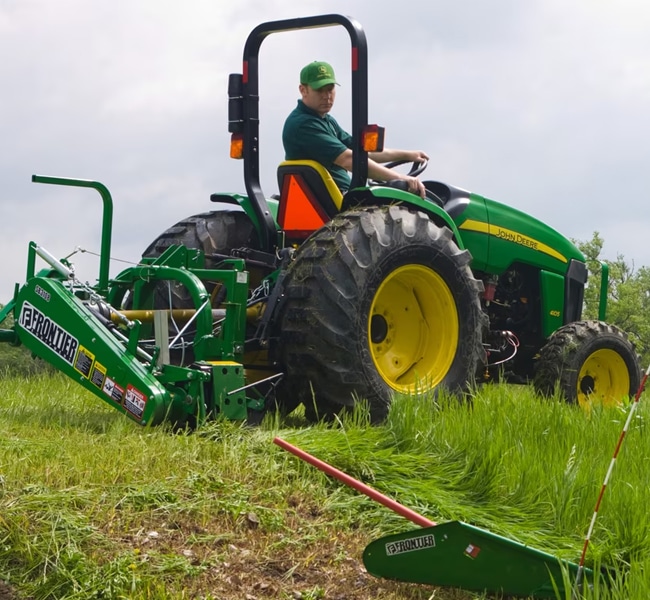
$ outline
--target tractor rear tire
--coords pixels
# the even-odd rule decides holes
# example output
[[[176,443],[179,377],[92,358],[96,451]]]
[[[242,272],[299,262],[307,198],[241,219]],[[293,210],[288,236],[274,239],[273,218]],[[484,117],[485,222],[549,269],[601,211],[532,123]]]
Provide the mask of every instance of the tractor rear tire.
[[[465,391],[486,360],[481,338],[487,320],[478,300],[483,285],[474,278],[469,267],[470,254],[456,245],[448,228],[438,226],[425,214],[398,205],[355,209],[341,214],[315,233],[300,248],[284,280],[285,294],[278,330],[280,362],[295,400],[304,403],[307,417],[311,420],[326,419],[363,399],[367,401],[372,422],[381,422],[387,415],[393,394],[429,393],[442,387],[454,392]]]
[[[615,405],[625,398],[635,394],[640,384],[641,374],[638,357],[633,344],[621,328],[599,321],[579,321],[564,326],[555,331],[541,350],[534,375],[534,386],[539,395],[550,396],[558,389],[566,401],[586,407],[596,404]]]

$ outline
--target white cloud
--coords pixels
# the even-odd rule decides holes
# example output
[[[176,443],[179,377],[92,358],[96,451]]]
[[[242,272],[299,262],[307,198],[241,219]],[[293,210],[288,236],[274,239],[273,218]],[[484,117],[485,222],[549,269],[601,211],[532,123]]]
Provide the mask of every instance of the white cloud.
[[[292,0],[241,0],[237,2],[146,0],[58,0],[0,0],[0,81],[0,246],[6,259],[0,272],[0,303],[10,298],[14,281],[23,282],[28,240],[33,239],[58,255],[69,253],[76,245],[98,250],[101,207],[93,192],[30,184],[32,172],[101,180],[109,186],[115,198],[114,256],[133,260],[160,231],[187,215],[211,209],[208,197],[212,191],[243,191],[242,165],[228,158],[226,75],[241,69],[242,46],[249,31],[261,21],[328,12],[352,14],[365,26],[370,51],[370,118],[387,127],[387,145],[426,149],[433,157],[426,176],[468,188],[536,215],[569,236],[587,240],[596,229],[604,236],[606,253],[622,253],[637,265],[650,264],[650,249],[640,241],[647,226],[644,195],[649,188],[650,122],[646,116],[650,95],[650,6],[639,0],[550,0],[436,3],[418,0],[402,8],[385,0],[303,1],[297,10]],[[270,36],[263,44],[261,59],[261,177],[268,194],[275,192],[275,165],[282,159],[281,124],[297,98],[297,74],[303,63],[320,58],[332,61],[342,80],[335,116],[349,127],[349,44],[345,32],[339,28]]]

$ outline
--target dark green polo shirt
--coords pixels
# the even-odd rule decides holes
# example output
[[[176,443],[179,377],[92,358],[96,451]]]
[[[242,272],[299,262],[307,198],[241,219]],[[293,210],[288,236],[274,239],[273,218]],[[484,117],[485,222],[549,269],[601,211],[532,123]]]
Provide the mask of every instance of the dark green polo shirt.
[[[351,181],[348,171],[332,162],[345,150],[352,147],[352,137],[341,128],[335,119],[328,114],[322,117],[315,111],[306,106],[302,100],[298,100],[297,107],[290,113],[285,122],[282,135],[286,160],[314,160],[323,165],[331,174],[335,182],[342,191],[348,191]]]

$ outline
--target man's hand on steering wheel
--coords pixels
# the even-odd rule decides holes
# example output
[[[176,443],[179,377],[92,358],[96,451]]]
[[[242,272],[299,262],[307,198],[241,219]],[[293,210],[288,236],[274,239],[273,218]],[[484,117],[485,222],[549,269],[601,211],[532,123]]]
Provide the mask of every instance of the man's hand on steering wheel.
[[[415,163],[427,163],[429,159],[428,154],[422,151],[417,150],[415,151],[406,151],[407,156],[407,160],[409,160]]]
[[[426,194],[426,189],[423,183],[416,177],[410,176],[408,175],[404,178],[408,185],[408,191],[414,194],[418,195],[422,198],[425,198]]]
[[[426,194],[426,190],[422,182],[417,177],[427,168],[429,156],[424,152],[420,151],[407,151],[403,159],[386,163],[384,166],[389,170],[407,163],[412,162],[411,167],[408,173],[400,178],[408,184],[408,191],[424,198]]]

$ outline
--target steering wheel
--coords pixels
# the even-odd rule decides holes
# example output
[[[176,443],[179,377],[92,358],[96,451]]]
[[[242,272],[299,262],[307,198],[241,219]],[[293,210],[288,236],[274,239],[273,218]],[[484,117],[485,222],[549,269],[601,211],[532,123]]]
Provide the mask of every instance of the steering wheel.
[[[421,161],[411,161],[407,159],[403,159],[382,164],[385,167],[391,169],[411,162],[411,166],[407,176],[416,177],[422,173],[428,167],[428,160],[425,159]],[[385,185],[390,182],[381,182],[374,180],[370,180],[370,185]]]
[[[425,159],[421,161],[400,160],[387,163],[386,162],[383,166],[390,169],[400,166],[404,164],[411,163],[411,167],[407,175],[411,177],[416,177],[422,173],[426,169],[428,165],[428,160]]]

